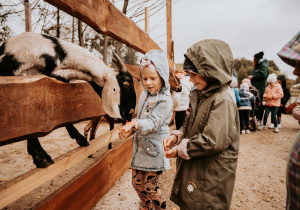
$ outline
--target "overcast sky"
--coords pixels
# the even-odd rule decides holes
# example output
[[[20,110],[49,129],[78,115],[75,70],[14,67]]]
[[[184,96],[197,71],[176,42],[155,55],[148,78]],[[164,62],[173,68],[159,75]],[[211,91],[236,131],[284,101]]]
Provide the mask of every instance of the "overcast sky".
[[[253,55],[261,51],[265,52],[264,59],[272,60],[276,63],[283,73],[287,74],[291,79],[297,78],[292,74],[293,68],[281,61],[277,53],[300,29],[300,0],[172,0],[172,32],[174,44],[175,63],[182,63],[184,58],[183,55],[190,46],[199,41],[205,39],[220,39],[228,43],[233,53],[233,58],[245,58],[249,60],[253,60]],[[166,51],[166,9],[165,7],[149,19],[150,36],[154,41],[158,43],[162,50]],[[123,5],[123,1],[116,1],[116,6],[120,9]],[[142,21],[137,24],[144,31],[144,22]]]
[[[175,52],[175,63],[183,63],[183,55],[190,46],[198,41],[209,38],[220,39],[228,43],[232,50],[234,58],[240,58],[244,57],[249,60],[253,60],[253,55],[261,51],[265,52],[264,59],[273,60],[277,64],[279,68],[291,78],[295,79],[292,74],[293,68],[281,61],[277,53],[300,29],[300,0],[172,0],[172,29]],[[162,35],[166,33],[165,15],[165,10],[160,12],[150,18],[150,37],[156,41],[164,51],[166,48],[166,36]]]

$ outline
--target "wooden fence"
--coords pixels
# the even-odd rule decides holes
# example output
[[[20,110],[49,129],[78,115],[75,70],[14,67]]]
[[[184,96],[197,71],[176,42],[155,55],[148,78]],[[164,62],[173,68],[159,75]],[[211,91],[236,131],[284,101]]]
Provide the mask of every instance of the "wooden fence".
[[[0,146],[23,140],[32,137],[38,137],[46,135],[56,128],[61,127],[69,123],[74,123],[92,118],[101,115],[101,100],[87,82],[66,83],[44,76],[36,76],[32,77],[0,77],[0,126],[1,130],[0,139]],[[91,209],[99,200],[114,184],[129,166],[131,156],[132,146],[130,137],[117,148],[108,151],[90,167],[74,178],[54,193],[34,207],[40,209]],[[152,49],[161,49],[154,41],[111,3],[107,0],[46,0],[47,2],[76,17],[90,26],[99,33],[108,35],[142,53],[146,52]],[[105,146],[110,141],[118,139],[117,128],[93,140],[88,147],[79,147],[55,159],[55,163],[44,170],[37,168],[0,185],[0,210],[22,196],[78,163]],[[139,83],[138,67],[127,65],[128,69],[136,79],[135,83]],[[169,57],[169,67],[173,70],[173,61]]]

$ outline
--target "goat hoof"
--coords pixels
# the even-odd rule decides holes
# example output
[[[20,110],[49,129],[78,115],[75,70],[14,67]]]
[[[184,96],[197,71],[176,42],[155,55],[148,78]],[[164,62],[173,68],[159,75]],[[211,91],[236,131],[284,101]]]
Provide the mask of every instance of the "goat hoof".
[[[86,140],[88,139],[82,138],[78,139],[76,139],[77,144],[80,146],[89,146],[89,142]]]
[[[47,160],[43,159],[45,160],[41,160],[39,161],[35,160],[34,163],[35,164],[37,168],[47,168],[50,164]]]

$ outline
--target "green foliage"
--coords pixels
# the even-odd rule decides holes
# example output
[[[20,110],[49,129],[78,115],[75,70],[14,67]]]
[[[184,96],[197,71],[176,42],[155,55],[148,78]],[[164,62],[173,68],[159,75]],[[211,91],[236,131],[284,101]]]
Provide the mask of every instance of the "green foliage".
[[[5,0],[2,1],[4,2],[0,3],[0,44],[4,42],[9,38],[12,36],[12,31],[10,27],[9,27],[7,22],[10,14],[12,14],[16,12],[14,7],[9,8],[6,6],[2,6],[9,3],[9,1]]]
[[[136,51],[134,49],[127,47],[127,51],[124,58],[124,62],[127,64],[135,65],[139,65],[137,63],[138,58],[136,54]]]
[[[248,77],[251,73],[253,69],[252,65],[252,61],[244,58],[236,58],[238,59],[234,59],[234,69],[236,70],[238,77],[238,82],[241,83],[244,78],[248,78]],[[281,74],[280,73],[280,70],[273,60],[269,60],[269,64],[270,74],[273,73],[274,73],[277,75]]]
[[[238,77],[238,82],[241,83],[244,78],[248,78],[248,77],[251,73],[253,69],[252,65],[252,61],[248,60],[244,58],[239,58],[241,59],[234,59],[234,69],[236,70]]]

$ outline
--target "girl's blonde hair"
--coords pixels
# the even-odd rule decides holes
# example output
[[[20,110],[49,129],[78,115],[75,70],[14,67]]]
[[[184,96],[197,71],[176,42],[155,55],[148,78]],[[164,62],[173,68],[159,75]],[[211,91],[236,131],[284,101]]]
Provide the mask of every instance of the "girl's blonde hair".
[[[157,70],[152,68],[148,66],[146,66],[142,68],[141,71],[144,69],[149,70],[153,72],[157,72]]]

